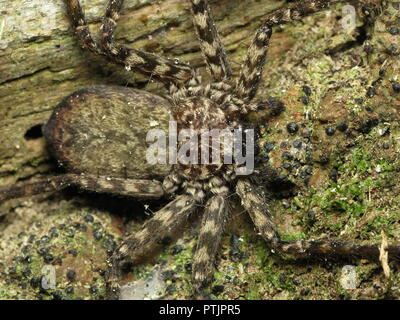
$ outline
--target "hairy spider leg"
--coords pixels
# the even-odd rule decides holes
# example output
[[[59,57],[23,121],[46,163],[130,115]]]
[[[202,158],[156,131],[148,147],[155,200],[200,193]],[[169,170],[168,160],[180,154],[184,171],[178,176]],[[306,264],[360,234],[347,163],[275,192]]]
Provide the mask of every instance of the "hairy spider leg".
[[[29,182],[20,184],[10,187],[0,188],[0,202],[11,199],[35,195],[46,192],[57,191],[73,185],[85,190],[101,193],[109,193],[146,199],[154,199],[161,198],[164,194],[164,190],[161,182],[154,180],[126,179],[120,178],[114,178],[106,176],[99,176],[80,174],[62,174],[64,175],[53,176],[39,180],[35,182]]]
[[[201,294],[201,290],[205,288],[210,283],[214,269],[214,265],[216,254],[219,248],[224,228],[226,224],[228,213],[228,205],[226,195],[216,195],[208,200],[203,217],[197,242],[196,250],[193,259],[193,266],[192,275],[194,292]]]
[[[153,217],[144,223],[142,230],[125,238],[109,260],[109,267],[106,273],[106,290],[108,299],[118,299],[120,291],[121,263],[125,258],[129,256],[134,260],[147,249],[161,239],[172,235],[181,226],[186,222],[188,217],[196,208],[197,201],[192,196],[186,195],[180,195],[177,198],[155,213]]]
[[[236,88],[237,95],[242,99],[250,101],[254,98],[257,92],[261,79],[269,46],[269,42],[272,34],[272,28],[277,25],[296,21],[303,17],[327,8],[331,5],[336,3],[343,2],[343,0],[312,0],[308,1],[299,1],[292,4],[288,7],[277,10],[268,15],[257,31],[255,36],[251,43],[244,61],[238,82]],[[363,6],[370,2],[363,0],[353,0],[354,3]],[[370,13],[366,6],[363,15],[369,15]],[[377,3],[375,7],[380,7]]]
[[[214,81],[221,81],[231,78],[232,72],[224,49],[209,8],[206,0],[191,0],[191,7],[193,18],[193,23],[198,36],[202,53]]]
[[[279,252],[295,255],[353,255],[378,257],[380,252],[378,245],[365,245],[355,242],[338,241],[326,239],[314,240],[281,241],[277,232],[275,224],[266,199],[265,192],[262,188],[257,187],[247,179],[239,179],[236,189],[244,208],[249,214],[252,220],[260,234],[271,247]],[[400,254],[400,246],[393,245],[388,247],[389,254],[397,256]]]
[[[78,0],[65,0],[67,7],[75,32],[83,46],[91,51],[101,55],[105,55],[113,61],[124,66],[127,70],[133,69],[147,75],[152,75],[158,80],[167,84],[171,82],[176,83],[189,81],[194,76],[194,72],[192,68],[186,64],[175,59],[169,59],[162,57],[143,51],[126,47],[122,45],[114,43],[113,37],[116,26],[116,21],[119,16],[119,12],[123,4],[124,0],[110,0],[107,7],[106,12],[101,29],[101,49],[93,40],[90,34],[84,15],[83,11]]]

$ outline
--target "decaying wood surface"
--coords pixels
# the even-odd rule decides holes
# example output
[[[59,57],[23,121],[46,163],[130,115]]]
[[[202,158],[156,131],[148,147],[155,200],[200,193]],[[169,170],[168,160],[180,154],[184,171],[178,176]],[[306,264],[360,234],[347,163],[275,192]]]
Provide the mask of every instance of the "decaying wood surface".
[[[0,181],[6,184],[15,182],[19,178],[26,177],[49,169],[48,155],[45,148],[43,139],[27,140],[24,136],[29,129],[46,122],[55,106],[67,95],[78,89],[95,84],[114,84],[144,87],[148,90],[163,93],[162,87],[156,83],[149,83],[149,79],[114,66],[105,60],[82,50],[71,31],[62,0],[2,1],[0,3]],[[184,60],[195,66],[203,66],[193,27],[187,1],[175,0],[152,1],[148,0],[127,0],[118,26],[117,39],[132,46],[159,54]],[[269,0],[255,1],[224,0],[211,2],[215,18],[227,49],[234,62],[233,67],[237,70],[243,57],[247,45],[251,39],[252,34],[264,15],[282,5],[283,1],[273,1]],[[107,1],[103,0],[81,1],[94,33],[99,30],[101,17]]]

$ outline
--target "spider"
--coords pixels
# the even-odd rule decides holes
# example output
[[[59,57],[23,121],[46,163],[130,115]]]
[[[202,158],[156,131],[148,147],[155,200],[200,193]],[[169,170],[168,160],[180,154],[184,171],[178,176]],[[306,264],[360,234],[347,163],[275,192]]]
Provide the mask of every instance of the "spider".
[[[86,172],[72,173],[51,177],[34,184],[27,184],[0,190],[0,200],[36,194],[45,191],[62,189],[70,185],[76,185],[87,190],[145,198],[158,198],[168,195],[172,200],[145,222],[141,231],[127,236],[118,247],[108,261],[106,276],[107,299],[118,299],[120,290],[121,265],[129,255],[133,260],[160,239],[174,234],[187,220],[190,215],[202,213],[202,220],[193,261],[192,276],[193,292],[200,295],[209,284],[212,277],[215,258],[225,226],[230,215],[228,194],[233,191],[237,194],[259,233],[273,250],[296,255],[332,254],[337,255],[379,255],[379,247],[375,245],[365,245],[328,239],[314,240],[282,241],[277,232],[268,204],[266,190],[257,181],[255,175],[238,175],[236,171],[240,164],[235,163],[218,165],[177,163],[173,165],[171,171],[162,182],[151,180],[141,180],[128,177],[114,177],[111,168],[107,175],[93,175]],[[256,32],[254,39],[251,43],[237,80],[232,79],[233,74],[206,0],[190,0],[194,26],[200,42],[201,51],[212,79],[211,83],[204,83],[195,69],[180,61],[162,57],[115,43],[113,37],[124,0],[109,0],[101,28],[100,42],[96,42],[90,34],[79,0],[65,0],[69,16],[76,34],[82,46],[94,53],[106,57],[129,70],[133,69],[159,81],[167,87],[170,112],[179,128],[189,128],[197,132],[205,128],[238,128],[246,126],[246,115],[256,110],[280,108],[276,101],[258,102],[254,101],[263,71],[273,26],[297,20],[305,16],[324,9],[340,0],[310,0],[291,3],[288,7],[276,10],[269,15]],[[43,130],[60,164],[66,161],[62,156],[62,149],[67,147],[67,136],[75,130],[74,126],[64,127],[56,119],[69,116],[70,109],[59,107]],[[385,249],[392,254],[400,254],[400,247],[390,246]],[[157,103],[157,98],[148,96],[145,103]],[[122,143],[115,138],[111,138],[110,143]],[[369,1],[356,1],[363,4]]]

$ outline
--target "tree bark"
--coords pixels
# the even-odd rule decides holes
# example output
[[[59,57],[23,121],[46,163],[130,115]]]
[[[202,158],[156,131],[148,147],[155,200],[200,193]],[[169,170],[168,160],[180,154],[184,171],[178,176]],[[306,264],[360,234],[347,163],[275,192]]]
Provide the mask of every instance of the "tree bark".
[[[5,1],[1,2],[0,29],[0,184],[14,183],[16,179],[26,177],[49,169],[48,156],[43,139],[27,140],[24,136],[31,128],[46,122],[55,106],[66,96],[74,91],[93,84],[111,84],[128,85],[163,94],[161,85],[149,81],[147,77],[123,70],[120,66],[114,66],[105,60],[81,49],[71,30],[63,1],[31,0],[28,8],[25,1]],[[188,2],[180,0],[148,1],[127,0],[119,22],[116,39],[133,47],[169,57],[181,59],[196,67],[204,66],[199,51],[199,47],[192,24]],[[231,56],[236,71],[240,65],[246,44],[250,41],[252,33],[264,15],[282,5],[284,1],[212,1],[211,6],[225,45]],[[93,0],[95,1],[82,1],[92,32],[97,36],[102,15],[107,1]]]

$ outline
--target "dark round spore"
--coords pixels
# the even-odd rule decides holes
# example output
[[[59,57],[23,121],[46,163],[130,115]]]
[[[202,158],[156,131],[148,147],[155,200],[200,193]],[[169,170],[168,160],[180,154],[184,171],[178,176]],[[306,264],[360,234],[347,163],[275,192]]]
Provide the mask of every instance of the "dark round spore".
[[[236,234],[232,234],[230,238],[230,244],[235,247],[238,247],[240,243],[240,237]]]
[[[70,254],[75,257],[77,256],[77,251],[73,249],[71,249],[67,252]]]
[[[188,263],[190,262],[186,263],[185,263],[184,267],[186,272],[189,273],[193,272],[192,271],[192,263]]]
[[[48,247],[41,247],[43,248],[39,248],[38,251],[39,255],[43,256],[47,254],[48,252],[49,254],[50,248]]]
[[[293,145],[294,148],[301,149],[302,145],[302,141],[299,139],[298,139],[294,141],[292,145]]]
[[[335,133],[335,129],[333,127],[329,126],[325,128],[325,131],[326,135],[331,136],[333,136]]]
[[[290,171],[292,169],[292,165],[290,163],[286,162],[282,164],[282,167],[287,170]]]
[[[366,108],[365,106],[365,110],[369,113],[372,113],[373,112],[372,108],[367,106]]]
[[[391,27],[389,30],[389,33],[392,35],[398,35],[400,33],[399,28],[395,27]]]
[[[41,244],[45,244],[49,242],[50,240],[50,238],[49,237],[45,235],[46,236],[42,236],[40,240]]]
[[[30,281],[30,284],[32,288],[38,288],[41,282],[41,277],[32,277]]]
[[[309,103],[309,97],[307,96],[303,96],[301,97],[301,101],[304,105],[308,105]]]
[[[180,251],[181,253],[184,247],[181,245],[176,245],[172,248],[171,253],[171,254],[175,255],[180,253]]]
[[[173,294],[176,290],[176,286],[174,285],[168,285],[165,290],[166,290],[167,294]]]
[[[275,146],[274,145],[274,144],[270,142],[266,142],[264,145],[264,149],[267,153],[273,150]]]
[[[165,281],[172,280],[174,279],[176,272],[172,270],[166,270],[161,273],[162,277]]]
[[[336,182],[338,178],[338,171],[336,169],[332,169],[329,174],[329,177],[332,181]]]
[[[400,83],[398,82],[394,82],[392,85],[393,90],[397,93],[400,93]]]
[[[82,226],[82,224],[78,222],[75,222],[72,224],[73,228],[74,228],[78,230],[82,229],[83,224]]]
[[[52,237],[50,238],[56,238],[60,235],[55,231],[51,232],[50,236]]]
[[[69,282],[70,281],[75,281],[76,277],[76,273],[75,270],[70,269],[70,270],[67,271],[66,276]]]
[[[282,153],[282,159],[291,160],[293,160],[293,156],[287,151],[286,151]]]
[[[89,293],[93,295],[97,295],[98,293],[98,288],[96,286],[92,285],[89,289]]]
[[[51,263],[49,262],[53,261],[54,257],[51,253],[46,254],[44,257],[44,261],[47,263]]]
[[[370,118],[372,119],[368,119],[361,124],[357,130],[362,133],[364,134],[368,134],[372,129],[374,127],[378,125],[379,123],[379,119],[377,118]]]
[[[342,123],[337,124],[337,127],[336,125],[337,130],[342,131],[340,132],[344,132],[348,129],[348,125],[347,124],[342,122]]]
[[[93,216],[91,215],[85,215],[84,217],[84,221],[87,222],[93,222],[94,220]]]
[[[101,239],[103,235],[102,232],[97,230],[98,231],[94,231],[93,235],[96,240],[100,240]]]
[[[315,221],[316,217],[316,215],[314,211],[310,210],[309,212],[308,210],[307,216],[310,221]]]
[[[373,87],[369,87],[367,91],[367,97],[372,98],[374,95],[375,97],[376,91],[377,90]]]
[[[57,290],[57,291],[52,292],[53,300],[63,300],[64,298],[64,297],[61,291]]]
[[[303,86],[303,88],[302,88],[304,93],[306,96],[310,96],[312,92],[311,88],[308,86]]]
[[[214,287],[213,285],[212,292],[214,294],[219,294],[223,292],[225,288],[223,285],[215,285]]]
[[[294,122],[291,122],[287,124],[286,128],[288,133],[290,134],[294,134],[298,132],[299,128],[298,124]]]

